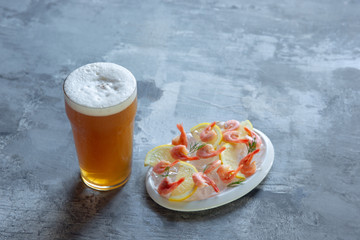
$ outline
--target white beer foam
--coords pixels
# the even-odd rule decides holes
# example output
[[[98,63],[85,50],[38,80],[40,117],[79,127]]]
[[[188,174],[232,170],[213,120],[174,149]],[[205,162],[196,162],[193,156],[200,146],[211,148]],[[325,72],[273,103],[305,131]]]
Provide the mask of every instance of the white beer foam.
[[[86,115],[97,116],[104,116],[113,114],[121,111],[130,105],[136,97],[136,82],[135,78],[130,71],[123,67],[113,63],[98,62],[85,65],[73,71],[65,80],[64,85],[65,101],[75,110]]]

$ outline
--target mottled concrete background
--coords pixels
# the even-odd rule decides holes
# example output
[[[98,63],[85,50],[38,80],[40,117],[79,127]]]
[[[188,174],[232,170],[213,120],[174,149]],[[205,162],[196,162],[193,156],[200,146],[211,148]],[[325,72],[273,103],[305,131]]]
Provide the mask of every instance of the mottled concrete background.
[[[0,239],[186,239],[360,239],[360,125],[360,2],[348,0],[258,1],[133,1],[74,1],[2,1],[0,6]],[[175,124],[182,121],[187,130],[198,122],[234,119],[249,119],[273,141],[276,153],[274,165],[268,176],[261,185],[244,197],[225,206],[197,213],[178,213],[160,207],[149,198],[144,187],[144,177],[147,169],[143,167],[143,160],[148,150],[157,145],[167,143],[177,132]],[[130,69],[138,80],[139,107],[137,116],[134,144],[133,172],[129,181],[122,189],[105,193],[100,193],[86,188],[79,178],[79,172],[71,130],[64,111],[62,83],[67,74],[79,66],[96,61],[108,61],[117,63]]]

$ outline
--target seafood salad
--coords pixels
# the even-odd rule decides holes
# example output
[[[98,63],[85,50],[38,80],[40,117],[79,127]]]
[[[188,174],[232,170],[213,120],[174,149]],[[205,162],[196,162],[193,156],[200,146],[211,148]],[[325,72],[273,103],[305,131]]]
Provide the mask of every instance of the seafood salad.
[[[193,201],[205,199],[216,195],[230,188],[236,187],[240,187],[243,182],[257,171],[257,159],[261,154],[263,146],[262,141],[258,134],[254,131],[251,122],[248,120],[240,122],[236,120],[231,120],[223,122],[219,121],[209,123],[202,123],[191,128],[189,134],[185,131],[182,124],[177,124],[177,128],[181,134],[172,139],[171,144],[167,144],[158,146],[149,151],[146,156],[144,166],[151,166],[151,178],[153,182],[153,186],[159,195],[171,201]]]

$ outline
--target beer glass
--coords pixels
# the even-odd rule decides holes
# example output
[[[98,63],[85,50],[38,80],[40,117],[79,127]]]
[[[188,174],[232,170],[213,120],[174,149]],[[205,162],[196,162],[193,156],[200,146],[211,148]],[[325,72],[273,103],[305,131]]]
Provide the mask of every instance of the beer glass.
[[[104,191],[114,189],[121,186],[126,183],[131,172],[133,137],[134,122],[137,106],[137,90],[135,77],[125,68],[113,63],[104,63],[100,62],[85,65],[75,70],[65,79],[63,87],[65,102],[65,110],[71,124],[82,179],[86,185],[94,189]]]

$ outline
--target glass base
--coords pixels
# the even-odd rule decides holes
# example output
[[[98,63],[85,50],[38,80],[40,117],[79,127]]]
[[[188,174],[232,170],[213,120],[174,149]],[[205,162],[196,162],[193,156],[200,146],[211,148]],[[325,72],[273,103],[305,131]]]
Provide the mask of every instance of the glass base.
[[[129,176],[121,182],[115,185],[109,186],[104,186],[98,185],[91,183],[88,181],[82,176],[81,177],[82,179],[85,184],[89,187],[96,190],[101,191],[107,191],[112,190],[118,188],[122,186],[128,181],[129,177]]]

